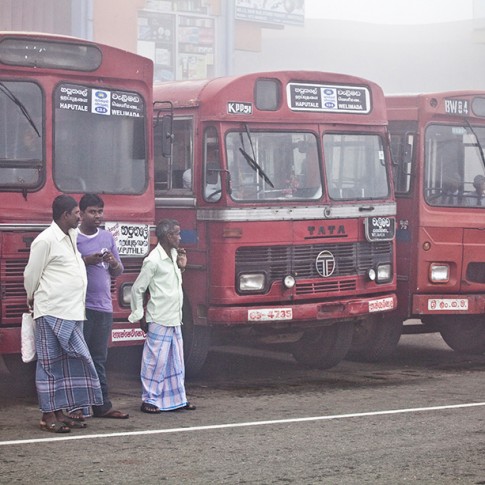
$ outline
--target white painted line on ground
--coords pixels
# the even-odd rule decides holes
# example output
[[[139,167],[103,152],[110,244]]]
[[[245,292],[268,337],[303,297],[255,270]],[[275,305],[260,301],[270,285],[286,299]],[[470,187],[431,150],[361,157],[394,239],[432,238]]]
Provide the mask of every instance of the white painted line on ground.
[[[303,418],[293,418],[273,420],[236,423],[176,428],[152,430],[147,430],[98,434],[80,435],[76,436],[68,435],[49,438],[17,440],[0,441],[0,446],[26,444],[31,444],[52,442],[104,438],[126,437],[129,436],[192,432],[197,431],[207,431],[223,429],[237,428],[297,423],[317,421],[344,419],[379,416],[397,414],[449,410],[485,406],[485,402],[471,403],[425,407],[380,411],[356,413],[337,415],[309,417]]]

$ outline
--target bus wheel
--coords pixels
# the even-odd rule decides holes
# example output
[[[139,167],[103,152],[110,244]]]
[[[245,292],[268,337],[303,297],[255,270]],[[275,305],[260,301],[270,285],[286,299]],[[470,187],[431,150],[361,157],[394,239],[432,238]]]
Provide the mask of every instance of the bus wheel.
[[[351,347],[347,357],[351,360],[371,362],[375,362],[386,359],[393,353],[397,346],[402,332],[403,325],[401,319],[385,317],[384,315],[370,317],[370,318],[356,323],[355,326]]]
[[[2,357],[5,365],[11,376],[14,380],[15,385],[24,390],[30,392],[35,392],[35,377],[36,361],[27,363],[23,362],[20,354],[3,354]]]
[[[338,364],[345,356],[350,348],[354,326],[352,322],[342,322],[329,326],[304,332],[303,337],[292,346],[292,353],[297,362],[306,366],[322,369],[330,368]]]
[[[435,317],[438,324],[439,330],[443,339],[449,347],[456,351],[463,352],[481,354],[485,352],[485,321],[483,315],[459,315],[455,316],[448,316],[443,318]]]
[[[191,311],[188,305],[184,305],[182,332],[183,334],[184,348],[185,372],[187,377],[192,377],[198,374],[206,360],[211,341],[211,336],[210,327],[200,326],[194,325]]]

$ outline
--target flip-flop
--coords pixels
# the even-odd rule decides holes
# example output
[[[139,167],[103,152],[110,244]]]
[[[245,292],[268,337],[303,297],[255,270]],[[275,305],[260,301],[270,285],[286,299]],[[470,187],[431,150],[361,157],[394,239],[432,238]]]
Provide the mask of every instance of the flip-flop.
[[[63,422],[57,421],[56,421],[50,424],[44,421],[40,421],[39,426],[41,430],[54,433],[69,433],[72,429]]]
[[[61,421],[67,426],[72,429],[83,429],[87,427],[87,423],[74,420],[71,419],[67,417]]]
[[[142,412],[150,414],[158,414],[162,412],[159,408],[154,405],[149,403],[143,402],[140,409]]]
[[[74,411],[67,414],[69,415],[65,417],[67,418],[78,422],[84,422],[85,420],[84,415],[83,417],[82,411]]]
[[[63,418],[58,421],[63,423],[67,426],[72,429],[83,429],[87,427],[87,423],[83,420],[85,419],[79,420],[70,416],[66,416],[63,412],[62,417]]]
[[[93,417],[99,418],[118,419],[127,419],[129,418],[129,414],[125,413],[120,412],[122,411],[111,409],[113,410],[111,410],[104,414],[98,415],[94,414]]]

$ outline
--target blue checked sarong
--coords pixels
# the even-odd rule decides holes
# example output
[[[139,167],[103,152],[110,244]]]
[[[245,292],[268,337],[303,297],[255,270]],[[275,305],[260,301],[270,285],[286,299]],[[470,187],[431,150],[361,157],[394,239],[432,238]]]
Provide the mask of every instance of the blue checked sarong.
[[[59,319],[51,316],[44,316],[36,319],[36,350],[37,354],[36,383],[40,410],[45,413],[65,409],[69,411],[86,406],[101,405],[103,401],[99,380],[91,357],[83,336],[83,322]]]
[[[163,411],[168,411],[186,406],[187,402],[184,383],[185,373],[181,326],[165,326],[154,323],[150,323],[144,346],[142,358],[141,379],[143,389],[142,396],[142,401],[154,405]]]

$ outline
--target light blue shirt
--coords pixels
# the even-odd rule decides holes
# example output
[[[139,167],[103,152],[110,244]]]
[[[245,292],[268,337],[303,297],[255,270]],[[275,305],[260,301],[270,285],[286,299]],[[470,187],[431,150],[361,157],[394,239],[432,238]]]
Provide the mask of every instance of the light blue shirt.
[[[133,285],[131,292],[131,308],[132,312],[128,318],[133,323],[140,321],[144,315],[144,295],[148,289],[150,296],[146,309],[146,321],[168,326],[177,326],[182,324],[182,308],[183,302],[182,275],[177,263],[177,250],[172,248],[170,257],[159,243],[144,260],[140,273]]]

